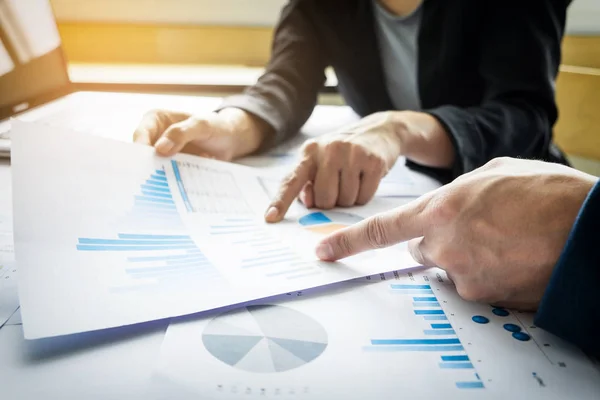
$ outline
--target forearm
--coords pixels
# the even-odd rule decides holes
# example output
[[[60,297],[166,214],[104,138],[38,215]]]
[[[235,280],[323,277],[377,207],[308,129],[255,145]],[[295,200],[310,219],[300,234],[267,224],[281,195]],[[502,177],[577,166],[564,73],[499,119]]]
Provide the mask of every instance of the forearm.
[[[313,23],[316,11],[312,2],[300,1],[290,1],[283,10],[274,35],[271,58],[264,73],[255,85],[250,87],[242,94],[227,98],[219,108],[232,107],[242,109],[256,116],[268,124],[274,133],[273,144],[295,134],[307,120],[316,104],[318,92],[325,82],[324,70],[326,63],[317,30]]]

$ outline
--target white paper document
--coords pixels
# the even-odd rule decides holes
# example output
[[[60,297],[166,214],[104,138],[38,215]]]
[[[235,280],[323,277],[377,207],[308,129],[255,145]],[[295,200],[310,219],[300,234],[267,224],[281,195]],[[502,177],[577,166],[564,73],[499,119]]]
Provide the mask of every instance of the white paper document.
[[[178,155],[171,159],[157,157],[151,147],[124,143],[16,121],[13,126],[13,149],[12,158],[15,249],[20,268],[19,277],[21,311],[26,339],[32,339],[113,327],[192,313],[415,265],[403,245],[352,257],[342,263],[322,263],[314,256],[314,247],[323,235],[366,217],[365,212],[377,210],[376,201],[371,207],[322,213],[311,211],[280,224],[265,224],[263,215],[269,199],[253,169],[187,155]]]
[[[441,269],[396,272],[338,284],[325,291],[321,288],[306,292],[264,302],[254,302],[237,309],[207,313],[203,319],[189,317],[169,326],[148,395],[149,399],[261,399],[352,400],[405,398],[416,399],[567,399],[597,399],[600,392],[600,372],[592,362],[577,349],[535,326],[532,315],[463,301]]]

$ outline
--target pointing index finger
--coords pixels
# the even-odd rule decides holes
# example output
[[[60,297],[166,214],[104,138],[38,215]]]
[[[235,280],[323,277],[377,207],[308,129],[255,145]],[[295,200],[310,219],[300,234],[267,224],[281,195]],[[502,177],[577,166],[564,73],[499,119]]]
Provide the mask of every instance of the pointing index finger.
[[[374,216],[354,225],[336,232],[323,239],[318,246],[316,251],[319,258],[325,261],[334,261],[369,250],[386,247],[415,238],[424,236],[424,228],[428,222],[423,212],[426,198],[420,198],[409,203],[392,210]]]
[[[282,220],[290,206],[295,199],[300,194],[306,183],[314,179],[316,168],[316,164],[312,155],[306,155],[294,171],[287,176],[282,183],[278,192],[274,199],[269,206],[266,213],[265,218],[267,222],[278,222]]]

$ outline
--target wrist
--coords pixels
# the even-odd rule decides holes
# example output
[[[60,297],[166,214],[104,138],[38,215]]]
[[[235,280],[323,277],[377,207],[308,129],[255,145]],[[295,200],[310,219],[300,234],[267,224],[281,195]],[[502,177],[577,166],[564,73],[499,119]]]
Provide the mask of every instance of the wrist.
[[[450,168],[454,163],[456,155],[456,151],[448,133],[440,122],[434,117],[426,113],[410,111],[396,111],[391,114],[394,127],[394,131],[401,144],[401,154],[414,161],[423,165],[438,168]]]
[[[231,132],[236,138],[233,152],[235,158],[250,154],[258,150],[270,133],[272,129],[265,121],[253,114],[239,108],[230,107],[219,110],[219,114],[231,123]]]

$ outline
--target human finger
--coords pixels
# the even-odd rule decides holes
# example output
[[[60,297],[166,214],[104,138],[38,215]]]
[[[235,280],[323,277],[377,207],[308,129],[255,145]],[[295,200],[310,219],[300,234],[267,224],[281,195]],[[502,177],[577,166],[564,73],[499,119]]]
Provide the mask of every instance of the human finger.
[[[184,113],[159,110],[154,110],[145,113],[133,134],[133,140],[137,143],[149,145],[153,145],[158,137],[172,124],[182,121],[188,118],[190,116]]]
[[[207,120],[196,118],[189,118],[182,121],[170,125],[156,142],[155,147],[158,153],[165,156],[171,156],[182,150],[185,146],[194,140],[196,148],[198,142],[210,139],[213,133]]]
[[[289,174],[283,181],[279,189],[278,193],[270,204],[265,215],[266,222],[277,222],[282,219],[292,203],[304,187],[306,183],[314,179],[316,166],[312,156],[307,155],[299,164],[292,173]]]
[[[373,216],[354,225],[331,234],[320,242],[317,248],[317,256],[321,259],[327,261],[333,261],[372,249],[387,247],[394,244],[423,236],[425,227],[429,224],[422,212],[426,199],[418,199],[410,203],[390,211]]]
[[[408,248],[409,252],[415,261],[422,265],[426,267],[436,267],[437,265],[431,258],[430,242],[429,242],[423,237],[411,239],[408,243]]]

